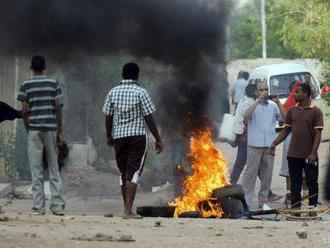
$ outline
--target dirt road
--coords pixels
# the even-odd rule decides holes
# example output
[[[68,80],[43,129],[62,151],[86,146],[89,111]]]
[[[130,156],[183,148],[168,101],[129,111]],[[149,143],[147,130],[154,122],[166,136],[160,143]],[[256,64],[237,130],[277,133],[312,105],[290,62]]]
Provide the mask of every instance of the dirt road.
[[[107,218],[103,217],[104,213],[111,212],[115,214],[121,214],[122,202],[118,193],[108,196],[86,197],[67,195],[67,215],[63,217],[53,216],[49,212],[44,216],[31,216],[27,214],[31,206],[31,200],[14,200],[4,208],[6,214],[0,215],[0,248],[29,247],[33,248],[48,247],[146,247],[242,247],[330,247],[330,216],[324,216],[324,221],[289,221],[281,217],[276,222],[273,216],[265,216],[266,218],[259,220],[200,219],[185,219],[145,218],[141,220],[126,220],[119,217]],[[152,205],[164,205],[171,197],[171,189],[153,193],[138,193],[135,206]],[[278,176],[280,151],[276,159],[272,187],[277,193],[285,194],[285,189],[284,179]],[[323,144],[320,149],[321,153],[320,180],[322,188],[326,157],[328,153],[328,144]],[[221,144],[221,149],[229,161],[233,161],[236,152],[229,146]],[[6,204],[7,199],[0,199],[0,205]],[[281,207],[283,203],[279,202],[272,207]],[[327,205],[323,200],[323,206]]]

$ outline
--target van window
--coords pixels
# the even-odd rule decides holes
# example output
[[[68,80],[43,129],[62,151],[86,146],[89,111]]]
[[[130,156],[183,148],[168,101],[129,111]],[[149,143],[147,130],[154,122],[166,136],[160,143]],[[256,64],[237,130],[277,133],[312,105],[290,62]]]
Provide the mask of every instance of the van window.
[[[287,98],[289,94],[290,93],[289,88],[290,83],[296,80],[300,80],[303,81],[304,79],[304,75],[310,73],[302,72],[298,72],[300,73],[295,73],[279,75],[271,76],[269,82],[270,90],[270,94],[276,94],[280,96],[280,98]],[[314,86],[318,91],[318,87],[316,85],[315,81],[311,75],[311,77],[312,82]]]

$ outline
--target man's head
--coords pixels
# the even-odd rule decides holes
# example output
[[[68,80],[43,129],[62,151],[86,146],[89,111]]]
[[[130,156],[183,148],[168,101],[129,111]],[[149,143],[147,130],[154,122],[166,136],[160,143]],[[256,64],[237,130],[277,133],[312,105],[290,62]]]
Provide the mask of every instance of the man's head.
[[[31,62],[30,69],[35,72],[40,72],[40,73],[44,71],[46,69],[46,65],[45,58],[43,56],[39,55],[36,55],[32,57]]]
[[[304,77],[304,82],[306,83],[310,83],[311,81],[311,75],[309,74],[305,74]]]
[[[122,75],[123,79],[130,79],[137,80],[139,76],[139,68],[137,64],[132,62],[128,63],[126,63],[123,67],[122,71]]]
[[[256,85],[252,84],[248,84],[250,85],[247,85],[245,89],[245,93],[247,97],[256,99],[257,92],[257,88]]]
[[[257,83],[257,95],[258,99],[261,95],[267,96],[268,94],[268,86],[266,82],[262,81],[261,81]]]
[[[243,71],[239,71],[238,74],[237,79],[239,79],[243,77]]]
[[[311,89],[310,85],[306,83],[303,83],[299,85],[295,93],[295,98],[297,103],[302,102],[308,99],[310,99],[311,95]]]
[[[242,77],[246,80],[250,79],[249,78],[249,73],[245,71],[242,73]]]

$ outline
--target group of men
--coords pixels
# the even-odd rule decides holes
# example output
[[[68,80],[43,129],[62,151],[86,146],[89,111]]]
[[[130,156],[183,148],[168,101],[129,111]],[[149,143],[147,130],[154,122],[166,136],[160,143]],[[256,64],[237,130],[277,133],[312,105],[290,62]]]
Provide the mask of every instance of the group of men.
[[[259,206],[267,209],[273,170],[275,147],[281,142],[292,132],[292,138],[288,154],[288,159],[292,198],[291,203],[293,207],[300,207],[301,197],[302,172],[305,171],[309,193],[309,202],[310,206],[316,206],[318,201],[318,157],[317,152],[321,137],[321,131],[323,127],[322,111],[314,106],[311,99],[312,91],[310,85],[306,82],[299,85],[295,93],[296,105],[288,110],[284,109],[277,95],[270,99],[267,84],[261,81],[256,84],[248,84],[247,80],[250,75],[246,72],[241,72],[234,87],[233,98],[236,109],[238,155],[231,176],[231,183],[236,183],[245,166],[242,183],[247,203],[251,207],[254,194],[257,176],[260,180],[260,189],[258,197]],[[37,55],[32,58],[30,68],[32,72],[32,77],[22,83],[17,98],[22,104],[22,116],[28,136],[28,152],[32,178],[32,185],[33,205],[31,214],[42,215],[46,212],[44,189],[44,182],[43,151],[45,148],[48,165],[51,195],[50,211],[55,215],[63,215],[65,207],[62,182],[57,159],[58,153],[57,146],[64,143],[63,134],[61,104],[62,92],[59,82],[45,75],[46,62],[44,57]],[[138,83],[139,73],[139,66],[134,63],[128,63],[123,66],[121,81],[109,91],[102,110],[105,115],[105,125],[107,137],[107,144],[114,147],[117,164],[121,175],[120,182],[124,207],[123,218],[139,218],[132,210],[138,182],[142,172],[148,144],[147,131],[147,126],[155,139],[155,146],[157,153],[162,152],[163,146],[158,129],[153,117],[156,108],[147,91]],[[275,128],[277,121],[285,122],[283,131],[276,137]],[[15,112],[16,118],[21,116]]]
[[[270,96],[268,90],[268,86],[266,82],[260,81],[253,85],[236,81],[234,87],[238,85],[245,86],[245,96],[238,101],[234,99],[237,104],[235,120],[235,131],[237,135],[238,155],[231,174],[231,182],[236,183],[244,167],[245,167],[242,180],[242,185],[245,192],[246,201],[251,209],[253,201],[257,177],[260,179],[260,190],[258,196],[258,208],[269,209],[268,202],[273,171],[275,147],[283,141],[291,133],[292,137],[287,155],[289,171],[291,198],[291,206],[298,208],[301,206],[301,195],[303,172],[305,172],[309,197],[309,205],[315,207],[318,202],[318,156],[317,152],[321,138],[321,131],[323,128],[323,116],[321,110],[313,105],[312,98],[314,93],[309,81],[306,80],[297,84],[294,94],[296,104],[289,109],[285,109],[279,100],[278,95]],[[284,129],[276,136],[276,126],[278,121],[284,123]],[[235,90],[233,94],[235,97]]]
[[[23,81],[17,95],[17,100],[22,102],[22,111],[17,111],[1,101],[1,120],[13,120],[17,118],[23,118],[24,125],[27,132],[28,151],[29,163],[31,170],[33,204],[30,215],[45,215],[46,209],[44,187],[44,163],[47,162],[48,166],[51,196],[50,211],[55,215],[64,215],[65,203],[63,196],[63,188],[58,161],[58,148],[64,145],[64,137],[62,125],[62,113],[61,106],[62,90],[58,81],[45,75],[46,63],[44,56],[37,55],[32,57],[30,67],[32,76],[29,80]],[[103,108],[103,112],[106,117],[105,125],[107,136],[107,142],[108,146],[114,146],[117,164],[121,175],[120,182],[124,206],[123,218],[140,218],[132,210],[133,203],[139,179],[143,169],[148,143],[146,127],[149,128],[155,139],[155,146],[157,153],[161,152],[163,146],[153,115],[155,107],[148,92],[138,83],[139,73],[139,66],[134,63],[128,63],[123,66],[122,74],[123,80],[108,92]]]

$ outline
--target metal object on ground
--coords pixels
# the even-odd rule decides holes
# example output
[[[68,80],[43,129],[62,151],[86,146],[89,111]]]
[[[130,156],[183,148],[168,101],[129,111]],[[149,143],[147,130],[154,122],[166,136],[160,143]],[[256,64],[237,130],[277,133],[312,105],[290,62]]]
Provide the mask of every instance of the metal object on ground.
[[[137,210],[137,214],[144,217],[159,217],[172,218],[174,215],[175,207],[169,206],[160,206],[156,207],[152,206],[144,206],[142,207],[138,207]]]

